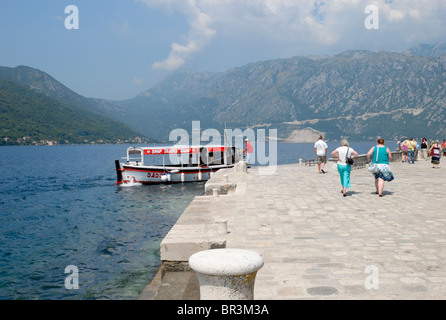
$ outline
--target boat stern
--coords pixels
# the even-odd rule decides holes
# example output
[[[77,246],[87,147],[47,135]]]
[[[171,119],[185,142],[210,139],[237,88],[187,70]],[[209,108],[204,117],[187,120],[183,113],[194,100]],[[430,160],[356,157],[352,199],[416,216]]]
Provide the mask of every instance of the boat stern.
[[[123,182],[122,170],[121,167],[120,162],[119,160],[115,160],[115,165],[116,169],[117,179],[116,185],[122,184]]]

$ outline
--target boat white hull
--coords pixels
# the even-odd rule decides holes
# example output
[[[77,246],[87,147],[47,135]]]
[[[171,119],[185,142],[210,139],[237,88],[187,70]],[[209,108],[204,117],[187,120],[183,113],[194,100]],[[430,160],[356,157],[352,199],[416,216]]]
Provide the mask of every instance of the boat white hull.
[[[186,167],[182,168],[172,167],[164,167],[166,168],[151,166],[140,166],[122,165],[121,169],[116,169],[121,171],[122,181],[118,179],[117,184],[128,184],[133,183],[150,184],[173,183],[182,183],[206,181],[210,179],[213,173],[223,168],[234,167],[224,165],[212,167]]]

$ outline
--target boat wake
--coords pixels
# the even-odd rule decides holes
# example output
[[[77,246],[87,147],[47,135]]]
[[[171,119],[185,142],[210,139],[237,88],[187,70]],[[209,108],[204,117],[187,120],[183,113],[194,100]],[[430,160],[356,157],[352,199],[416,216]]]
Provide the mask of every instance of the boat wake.
[[[129,181],[131,182],[124,182],[118,185],[121,187],[129,187],[140,186],[143,184],[139,182],[136,182],[134,177],[131,177],[133,178]]]

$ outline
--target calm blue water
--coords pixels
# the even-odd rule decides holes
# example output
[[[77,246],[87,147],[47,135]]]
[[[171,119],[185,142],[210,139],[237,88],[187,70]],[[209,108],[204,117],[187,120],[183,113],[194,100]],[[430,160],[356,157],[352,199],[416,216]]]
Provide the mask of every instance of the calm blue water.
[[[115,186],[114,160],[125,156],[127,145],[110,146],[4,147],[0,147],[0,170],[1,174],[0,195],[0,299],[136,299],[144,287],[152,280],[160,265],[159,246],[161,241],[193,198],[204,193],[204,183],[150,186],[123,188]],[[297,163],[299,158],[314,158],[313,144],[278,144],[279,164]],[[65,267],[73,265],[79,269],[79,290],[69,290],[65,288]],[[352,147],[360,153],[366,153],[374,143],[352,143]],[[328,143],[330,152],[338,147],[338,143]]]
[[[2,181],[0,189],[0,299],[135,299],[146,284],[150,282],[159,267],[159,243],[193,198],[204,193],[204,184],[149,186],[122,188],[115,186],[114,160],[119,159],[125,154],[127,146],[114,146],[5,147],[0,148],[0,169]],[[67,265],[76,265],[79,270],[79,290],[66,290],[64,282],[67,275],[64,271]]]

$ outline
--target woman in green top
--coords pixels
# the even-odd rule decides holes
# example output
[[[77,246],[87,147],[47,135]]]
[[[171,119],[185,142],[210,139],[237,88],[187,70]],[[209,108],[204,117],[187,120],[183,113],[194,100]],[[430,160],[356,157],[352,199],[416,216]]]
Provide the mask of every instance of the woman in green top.
[[[373,163],[377,163],[378,170],[375,174],[374,172],[376,192],[381,197],[383,197],[384,181],[393,181],[394,177],[390,169],[389,162],[392,158],[390,150],[384,144],[384,139],[380,138],[377,145],[371,148],[367,154],[367,160],[369,163],[372,158]]]

